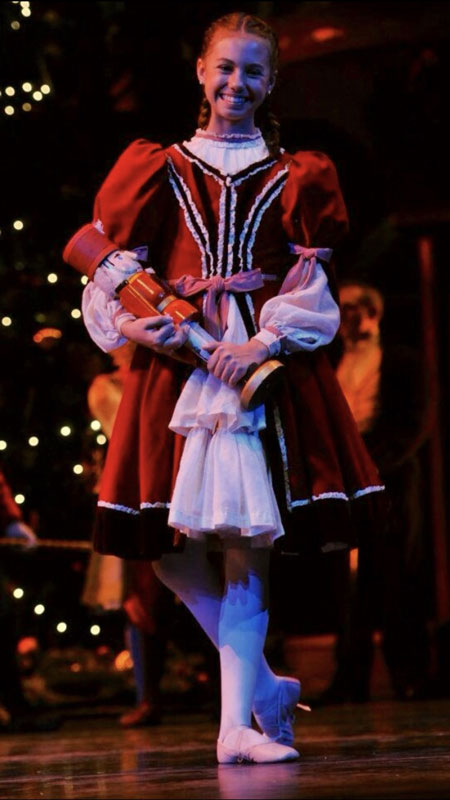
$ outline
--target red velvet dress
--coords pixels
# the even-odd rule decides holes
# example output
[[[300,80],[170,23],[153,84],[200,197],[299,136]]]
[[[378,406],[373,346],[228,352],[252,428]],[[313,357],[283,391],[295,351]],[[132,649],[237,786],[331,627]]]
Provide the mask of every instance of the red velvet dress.
[[[334,166],[325,155],[313,152],[285,153],[256,162],[241,172],[227,176],[196,157],[183,144],[164,148],[141,139],[128,146],[105,180],[95,201],[94,221],[101,220],[105,234],[121,248],[130,249],[148,244],[150,265],[170,281],[188,273],[195,276],[226,275],[259,267],[261,272],[284,277],[296,260],[289,247],[291,242],[306,247],[335,248],[347,228],[347,217]],[[284,357],[286,367],[284,380],[266,407],[267,428],[262,434],[285,532],[275,545],[285,552],[301,553],[356,545],[359,538],[380,522],[378,507],[383,494],[378,473],[366,450],[325,352],[320,348],[312,352],[297,352]],[[93,541],[97,551],[130,558],[156,558],[173,548],[173,531],[167,527],[168,508],[185,438],[170,431],[168,425],[181,389],[192,368],[145,348],[137,346],[110,442],[102,479]],[[259,313],[263,303],[276,293],[280,285],[271,280],[255,292],[235,296],[250,337],[257,332]],[[332,291],[335,282],[328,266],[324,264]]]

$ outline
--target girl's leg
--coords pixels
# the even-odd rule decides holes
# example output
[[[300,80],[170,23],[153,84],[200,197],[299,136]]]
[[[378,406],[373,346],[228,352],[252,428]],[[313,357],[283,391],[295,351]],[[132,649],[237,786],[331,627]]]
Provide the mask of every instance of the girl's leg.
[[[241,725],[250,727],[252,708],[261,667],[268,623],[268,581],[269,551],[263,548],[255,549],[225,545],[224,559],[225,587],[220,612],[218,630],[221,673],[221,721],[219,735],[219,740],[223,740],[231,729]]]
[[[238,599],[242,604],[242,596],[230,586],[230,591],[224,595],[223,583],[218,571],[207,558],[206,544],[187,538],[183,553],[166,554],[160,560],[153,562],[154,571],[163,583],[171,589],[189,609],[215,646],[219,649],[219,626],[223,620],[223,636],[229,623],[233,602]],[[278,693],[278,683],[263,654],[260,659],[255,692],[255,701],[261,703],[269,701]],[[257,549],[251,550],[243,550],[241,555],[231,556],[225,569],[231,577],[238,576],[242,570],[240,566],[245,553],[250,559],[263,560],[269,559],[268,551]],[[228,605],[222,610],[222,602],[225,595]],[[255,591],[255,578],[252,573],[252,591]]]

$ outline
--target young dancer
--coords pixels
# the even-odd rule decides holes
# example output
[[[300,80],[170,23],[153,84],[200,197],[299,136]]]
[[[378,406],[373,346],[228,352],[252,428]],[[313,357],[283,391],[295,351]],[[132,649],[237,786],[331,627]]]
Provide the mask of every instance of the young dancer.
[[[355,518],[362,518],[382,487],[322,348],[336,335],[340,312],[332,294],[331,251],[346,230],[347,218],[334,167],[326,155],[313,152],[285,153],[278,144],[278,126],[267,108],[277,71],[277,42],[271,29],[261,19],[235,12],[216,21],[206,31],[196,71],[204,93],[197,132],[190,140],[164,148],[145,140],[134,141],[120,157],[100,189],[95,202],[94,225],[106,237],[100,253],[70,259],[67,245],[64,258],[91,277],[83,296],[83,317],[91,336],[106,352],[129,339],[138,344],[109,446],[100,493],[95,532],[96,549],[126,557],[152,557],[158,577],[180,597],[218,648],[221,668],[221,718],[216,755],[220,763],[284,761],[299,757],[293,746],[293,713],[301,692],[298,680],[274,675],[263,654],[268,621],[267,574],[272,547],[295,553],[355,545]],[[154,270],[203,310],[203,324],[215,337],[206,369],[189,367],[173,356],[186,340],[185,325],[175,326],[167,315],[137,320],[121,306],[114,289],[140,266],[138,259],[146,258]],[[269,402],[251,411],[243,409],[237,384],[250,367],[276,355],[285,362],[285,381]],[[214,547],[223,551],[222,579],[212,566],[207,551]],[[252,712],[261,732],[252,728]]]

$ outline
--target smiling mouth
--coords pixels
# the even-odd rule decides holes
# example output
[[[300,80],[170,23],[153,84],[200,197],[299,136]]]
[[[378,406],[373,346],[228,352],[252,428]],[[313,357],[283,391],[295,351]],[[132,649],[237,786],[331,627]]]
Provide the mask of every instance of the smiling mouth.
[[[246,103],[248,98],[240,95],[233,95],[225,93],[219,93],[219,97],[227,103],[227,104],[235,106],[240,106]]]

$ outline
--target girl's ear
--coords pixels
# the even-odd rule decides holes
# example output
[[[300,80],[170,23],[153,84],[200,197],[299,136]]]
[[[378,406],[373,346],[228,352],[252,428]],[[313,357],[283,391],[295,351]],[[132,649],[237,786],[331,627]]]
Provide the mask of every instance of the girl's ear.
[[[197,76],[200,84],[204,84],[204,78],[205,68],[204,64],[203,59],[199,57],[197,60],[196,71],[197,69]]]
[[[270,94],[272,91],[275,85],[277,77],[277,72],[273,73],[271,77],[268,85],[268,89],[267,93]]]

